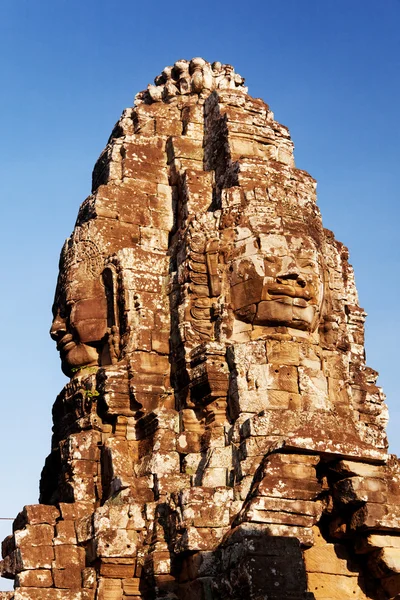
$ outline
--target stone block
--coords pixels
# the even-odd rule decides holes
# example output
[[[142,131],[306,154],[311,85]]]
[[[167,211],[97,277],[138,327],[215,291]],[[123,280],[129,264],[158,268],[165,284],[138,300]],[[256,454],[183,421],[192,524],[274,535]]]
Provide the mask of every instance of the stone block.
[[[356,539],[355,549],[356,553],[360,554],[364,554],[380,548],[396,548],[400,549],[400,536],[395,536],[388,534],[368,534],[365,536],[361,536]]]
[[[344,504],[358,504],[362,502],[385,503],[387,499],[387,484],[383,480],[370,477],[366,478],[361,476],[353,476],[339,481],[335,484],[333,492],[336,500]]]
[[[376,578],[381,578],[400,574],[400,548],[390,547],[385,547],[369,555],[368,565],[371,572]]]
[[[182,431],[177,438],[177,444],[176,448],[178,452],[185,454],[194,453],[200,452],[201,446],[201,436],[199,433],[191,431]]]
[[[293,479],[298,479],[302,480],[306,477],[315,480],[316,476],[315,467],[307,465],[298,463],[293,464],[283,464],[280,470],[283,477],[289,477]]]
[[[148,455],[141,459],[138,464],[134,467],[136,474],[140,477],[149,474],[166,474],[179,472],[180,468],[180,460],[178,452],[171,452],[162,454],[154,453]]]
[[[14,535],[16,547],[35,546],[41,546],[39,545],[49,546],[53,544],[54,531],[54,527],[48,524],[39,524],[35,525],[28,525],[23,529],[16,531]]]
[[[294,392],[290,392],[278,390],[268,390],[266,395],[265,408],[267,410],[300,410],[302,407],[302,399],[300,394]]]
[[[152,131],[149,133],[154,135],[154,132],[159,135],[170,136],[176,136],[181,134],[182,125],[180,120],[174,120],[168,119],[161,117],[157,117],[152,124]]]
[[[151,346],[152,350],[158,353],[163,354],[168,354],[170,345],[169,346],[169,342],[170,332],[166,330],[155,330],[151,332]]]
[[[322,486],[315,476],[313,479],[307,477],[303,479],[297,478],[280,477],[279,474],[274,475],[268,474],[261,480],[257,490],[259,495],[278,497],[294,500],[313,500],[322,492]]]
[[[52,573],[54,581],[54,587],[64,589],[80,589],[82,586],[82,571],[80,566],[69,566],[60,569],[58,568],[53,568]]]
[[[270,538],[267,532],[259,530],[254,535],[250,529],[242,540],[238,532],[234,532],[227,545],[223,548],[221,569],[222,573],[222,579],[227,579],[234,589],[235,582],[239,580],[243,582],[242,591],[249,597],[287,598],[298,597],[306,592],[306,576],[299,541],[293,538]],[[290,569],[286,568],[289,563],[291,565]],[[244,528],[240,533],[244,535]]]
[[[54,550],[52,546],[40,545],[42,546],[24,546],[17,550],[19,557],[18,563],[21,565],[19,570],[42,569],[51,569],[54,558]]]
[[[252,500],[245,510],[241,520],[250,521],[256,523],[266,523],[286,525],[290,525],[298,527],[312,527],[318,520],[322,512],[322,507],[320,502],[312,502],[301,500],[290,500],[279,498],[272,498],[261,496]]]
[[[2,542],[2,558],[4,558],[14,551],[16,546],[15,543],[15,539],[14,535],[8,535]]]
[[[175,492],[176,490],[180,490],[185,489],[190,487],[190,474],[183,473],[179,474],[169,473],[157,475],[155,475],[155,490],[156,494],[163,494]]]
[[[82,570],[82,587],[92,589],[96,587],[97,575],[96,570],[92,567],[87,567]]]
[[[87,501],[79,501],[71,503],[59,503],[59,507],[62,519],[66,521],[69,520],[76,520],[84,517],[92,513],[93,509],[93,502]]]
[[[359,577],[359,569],[349,561],[350,557],[343,546],[336,544],[327,544],[323,546],[317,545],[305,550],[304,553],[305,566],[307,573],[320,573],[336,575],[341,575],[349,577]]]
[[[123,591],[125,596],[140,596],[140,578],[136,577],[132,577],[132,578],[123,579],[122,582]]]
[[[213,579],[209,577],[203,577],[196,580],[186,584],[181,585],[179,589],[179,597],[183,600],[208,600],[213,598]]]
[[[195,551],[204,550],[208,551],[216,548],[229,528],[228,527],[210,528],[205,528],[187,527],[176,543],[175,548],[175,552]]]
[[[299,379],[299,385],[300,393],[306,398],[308,403],[316,409],[328,410],[329,408],[327,382],[321,371],[308,367],[300,366],[298,367]]]
[[[354,512],[350,521],[350,527],[352,530],[367,529],[372,529],[376,531],[389,530],[398,533],[400,532],[400,507],[391,505],[376,504],[368,503],[361,507]]]
[[[90,593],[90,589],[86,591],[90,594],[85,594],[78,590],[59,589],[53,588],[43,588],[39,587],[37,588],[32,587],[28,588],[20,588],[15,590],[13,600],[94,600],[94,595]]]
[[[317,573],[308,573],[308,590],[314,594],[315,600],[342,600],[345,598],[351,598],[355,600],[365,600],[368,598],[363,592],[358,578],[345,576],[344,575]]]
[[[256,456],[261,457],[267,454],[271,448],[271,441],[269,437],[263,436],[256,436],[254,437],[247,437],[240,445],[239,456],[241,460],[245,459],[249,457],[254,457]]]
[[[140,242],[142,247],[144,248],[160,250],[168,250],[168,232],[166,229],[162,229],[154,227],[150,227],[140,226]],[[167,226],[167,223],[164,225]]]
[[[101,441],[101,435],[99,431],[91,430],[80,432],[75,434],[71,434],[62,444],[61,448],[62,454],[67,460],[78,460],[97,461],[99,458],[99,445]]]
[[[248,536],[264,538],[264,536],[269,537],[274,537],[278,538],[282,537],[287,538],[296,538],[298,543],[305,547],[309,547],[313,545],[315,540],[313,529],[312,527],[302,527],[282,524],[245,522],[240,524],[232,530],[231,536],[227,537],[224,543],[226,544],[235,543]]]
[[[199,577],[212,576],[217,576],[219,573],[219,563],[214,552],[206,552],[199,552],[189,555],[184,559],[180,573],[180,581],[182,582],[199,578]]]
[[[0,571],[1,577],[9,579],[15,579],[15,575],[19,572],[23,570],[20,559],[20,555],[19,550],[14,550],[9,553],[0,563]]]
[[[212,487],[227,486],[227,479],[228,473],[226,468],[220,467],[222,468],[217,467],[213,468],[208,468],[204,469],[201,481],[202,482],[202,486],[207,487]]]
[[[104,578],[100,580],[98,586],[97,597],[95,597],[99,600],[122,600],[123,596],[122,583],[121,579],[108,579]]]
[[[267,340],[266,347],[268,362],[275,364],[293,365],[297,367],[300,363],[300,355],[299,346],[297,343],[288,341]],[[265,238],[268,236],[262,236]]]
[[[133,466],[132,459],[130,455],[130,449],[128,441],[120,438],[109,438],[105,444],[105,448],[108,454],[110,461],[110,465],[113,477],[133,477]]]
[[[213,448],[207,462],[207,468],[224,468],[231,469],[233,464],[234,456],[236,452],[235,446],[231,445],[221,448]]]
[[[73,545],[57,545],[54,547],[55,557],[55,567],[59,569],[64,569],[68,567],[78,567],[82,569],[85,565],[85,552],[84,548]]]
[[[161,574],[154,574],[154,579],[155,587],[159,594],[162,594],[168,597],[168,595],[174,597],[177,590],[177,584],[176,580],[174,576],[169,574],[159,573]]]
[[[19,587],[26,587],[47,588],[53,586],[53,580],[51,571],[48,569],[38,569],[36,570],[31,570],[23,571],[19,573],[16,579],[16,585]]]
[[[176,451],[176,435],[175,431],[168,429],[157,429],[151,437],[152,449],[154,452],[158,452],[162,454]]]
[[[75,525],[74,521],[70,520],[63,520],[58,522],[56,525],[56,536],[54,539],[54,545],[65,544],[76,544],[77,538],[76,539]]]
[[[129,520],[128,521],[127,528],[130,529],[139,530],[145,528],[146,524],[144,517],[145,513],[145,509],[144,509],[142,504],[130,502],[128,506],[128,516]]]
[[[187,525],[193,525],[196,527],[219,527],[228,526],[230,518],[229,505],[225,506],[215,506],[212,501],[212,499],[205,498],[203,505],[195,505],[193,504],[183,505],[182,510],[182,515],[184,520]]]
[[[82,589],[80,593],[81,597],[81,600],[95,600],[95,593],[96,593],[94,589]]]
[[[183,457],[182,466],[183,472],[190,475],[194,475],[200,471],[202,466],[203,461],[202,454],[198,453],[190,453]]]
[[[174,137],[169,140],[167,147],[168,162],[170,162],[176,159],[191,159],[197,161],[203,161],[203,144],[202,140],[199,140],[181,137]],[[194,167],[195,171],[196,167]]]
[[[134,557],[137,551],[138,535],[134,530],[118,529],[102,532],[98,532],[96,536],[97,542],[97,555],[100,557]]]
[[[93,519],[92,515],[78,519],[75,523],[76,537],[78,542],[80,543],[88,541],[93,535]],[[56,545],[56,540],[54,542]],[[71,539],[72,541],[72,536]]]
[[[153,574],[169,574],[171,570],[171,555],[169,551],[153,551],[146,557],[144,567],[145,570],[150,572]]]
[[[251,437],[264,436],[268,435],[270,428],[270,419],[269,415],[261,414],[259,415],[252,415],[244,420],[240,428],[240,438],[247,438]]]
[[[267,389],[268,389],[298,393],[299,390],[298,385],[298,371],[296,367],[291,365],[269,364],[267,366]]]
[[[61,514],[56,507],[42,504],[38,504],[36,505],[26,505],[16,518],[13,524],[13,531],[23,528],[26,524],[31,525],[45,524],[54,525]]]
[[[131,578],[134,576],[136,565],[136,559],[116,558],[102,558],[100,561],[100,576],[103,577],[119,579],[127,578]]]
[[[129,504],[127,503],[109,503],[97,508],[94,514],[93,521],[93,525],[95,536],[99,533],[107,533],[111,530],[122,529],[127,528],[129,517]]]

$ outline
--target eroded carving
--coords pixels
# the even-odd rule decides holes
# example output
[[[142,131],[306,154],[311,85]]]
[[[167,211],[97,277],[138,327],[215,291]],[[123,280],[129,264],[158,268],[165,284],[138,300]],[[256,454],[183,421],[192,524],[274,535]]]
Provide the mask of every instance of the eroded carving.
[[[387,455],[385,397],[376,383],[377,373],[365,365],[364,332],[365,312],[360,308],[347,249],[324,229],[316,203],[314,179],[295,168],[291,138],[263,101],[251,98],[232,66],[198,59],[178,61],[163,71],[123,114],[94,170],[92,195],[83,203],[74,232],[62,250],[51,334],[60,353],[63,370],[71,379],[54,402],[52,448],[41,477],[41,504],[26,507],[16,520],[14,533],[3,544],[2,574],[17,579],[15,600],[126,600],[130,598],[187,600],[256,598],[304,600],[345,597],[385,600],[400,595],[398,459]]]

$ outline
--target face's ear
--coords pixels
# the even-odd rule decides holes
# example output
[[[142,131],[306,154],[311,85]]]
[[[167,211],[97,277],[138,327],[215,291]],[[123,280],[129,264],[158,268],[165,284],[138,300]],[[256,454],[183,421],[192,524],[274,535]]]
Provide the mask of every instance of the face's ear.
[[[119,320],[117,300],[117,275],[115,271],[111,267],[107,267],[102,273],[102,277],[105,290],[107,305],[107,327],[111,328],[115,326],[119,328]]]
[[[117,363],[120,357],[120,324],[118,300],[117,273],[111,266],[105,268],[102,274],[102,278],[105,292],[107,308],[107,328],[108,332],[107,343],[103,350],[101,360],[102,364],[113,364]]]
[[[219,239],[211,239],[206,244],[206,261],[209,287],[210,293],[212,297],[218,297],[221,293],[221,282],[218,270],[219,244]]]

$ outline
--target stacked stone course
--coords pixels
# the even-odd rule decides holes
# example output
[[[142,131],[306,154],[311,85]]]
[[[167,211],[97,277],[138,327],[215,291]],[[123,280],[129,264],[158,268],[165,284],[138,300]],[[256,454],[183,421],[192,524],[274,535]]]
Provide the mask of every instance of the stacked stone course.
[[[377,373],[365,365],[364,338],[365,312],[360,308],[347,249],[323,228],[316,202],[315,179],[295,167],[291,137],[262,100],[249,97],[242,77],[230,66],[197,58],[167,67],[122,115],[94,168],[92,194],[82,203],[73,233],[62,249],[51,334],[59,348],[63,372],[71,378],[54,402],[52,448],[42,473],[39,505],[26,506],[14,522],[13,534],[2,543],[1,575],[15,580],[15,591],[0,593],[3,600],[253,599],[278,600],[392,599],[400,597],[400,507],[398,458],[388,455],[385,431],[387,411],[382,390],[376,385]]]

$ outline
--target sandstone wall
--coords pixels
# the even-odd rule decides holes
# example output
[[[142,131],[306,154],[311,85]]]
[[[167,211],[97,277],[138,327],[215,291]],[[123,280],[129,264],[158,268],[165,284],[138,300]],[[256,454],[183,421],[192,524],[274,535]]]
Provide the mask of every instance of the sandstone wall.
[[[359,306],[347,249],[322,227],[312,176],[295,168],[291,137],[263,101],[249,96],[243,80],[231,66],[195,59],[170,66],[124,111],[94,169],[92,194],[82,203],[74,231],[62,250],[51,334],[59,348],[63,372],[71,378],[54,402],[52,448],[42,473],[40,504],[25,507],[14,522],[14,533],[3,542],[2,576],[16,579],[15,591],[2,596],[16,600],[126,600],[130,598],[195,600],[239,598],[277,599],[396,598],[400,591],[400,519],[397,458],[388,456],[385,430],[387,411],[381,389],[376,386],[377,373],[365,365],[364,336],[365,312]]]

